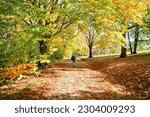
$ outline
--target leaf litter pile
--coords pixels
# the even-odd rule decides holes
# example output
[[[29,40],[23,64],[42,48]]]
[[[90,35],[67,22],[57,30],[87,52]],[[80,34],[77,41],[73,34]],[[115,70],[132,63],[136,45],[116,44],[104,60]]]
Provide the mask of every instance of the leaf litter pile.
[[[85,59],[78,59],[75,67],[72,66],[70,60],[64,60],[53,63],[51,63],[46,67],[41,69],[34,75],[30,76],[26,76],[13,82],[8,83],[0,86],[0,99],[43,99],[54,100],[61,99],[59,100],[86,99],[94,100],[105,99],[115,99],[119,100],[124,99],[150,99],[150,55],[139,55],[135,56],[131,56],[126,58],[110,57],[97,58]]]

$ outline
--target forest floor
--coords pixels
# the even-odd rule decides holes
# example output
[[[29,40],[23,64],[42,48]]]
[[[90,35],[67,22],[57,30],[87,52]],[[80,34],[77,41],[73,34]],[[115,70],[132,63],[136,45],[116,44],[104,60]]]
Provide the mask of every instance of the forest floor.
[[[53,99],[67,100],[82,99],[80,100],[87,99],[95,100],[104,99],[150,99],[150,55],[140,55],[132,56],[125,58],[119,58],[115,56],[113,57],[105,57],[82,59],[78,59],[75,67],[73,67],[70,60],[64,60],[51,63],[46,67],[41,69],[38,74],[31,76],[26,77],[20,80],[15,81],[6,85],[0,86],[0,99],[40,99],[55,100]]]

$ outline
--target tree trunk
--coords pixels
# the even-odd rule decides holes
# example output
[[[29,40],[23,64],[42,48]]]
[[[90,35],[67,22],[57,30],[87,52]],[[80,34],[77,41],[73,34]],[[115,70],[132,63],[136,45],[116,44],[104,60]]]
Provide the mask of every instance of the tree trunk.
[[[132,46],[129,33],[128,31],[128,38],[130,50],[131,54],[133,53],[132,50]]]
[[[139,27],[137,25],[135,32],[135,36],[134,45],[134,49],[133,54],[137,54],[137,49],[138,43],[139,31]]]
[[[127,53],[127,49],[126,48],[122,46],[121,51],[120,59],[121,58],[125,58],[127,56],[126,51]],[[125,34],[123,34],[124,38],[126,38]],[[125,43],[126,43],[126,42],[125,41]]]
[[[121,58],[125,58],[127,56],[126,51],[127,49],[126,48],[122,46],[121,51],[120,59]]]
[[[47,52],[47,47],[43,40],[41,41],[39,41],[40,50],[40,54],[43,55],[45,55],[43,54]]]
[[[89,47],[89,58],[92,58],[93,57],[92,52],[92,47]]]
[[[47,52],[47,47],[43,40],[42,41],[38,41],[39,43],[40,54],[43,55]],[[40,66],[41,68],[42,64],[40,60],[37,62],[39,68]]]

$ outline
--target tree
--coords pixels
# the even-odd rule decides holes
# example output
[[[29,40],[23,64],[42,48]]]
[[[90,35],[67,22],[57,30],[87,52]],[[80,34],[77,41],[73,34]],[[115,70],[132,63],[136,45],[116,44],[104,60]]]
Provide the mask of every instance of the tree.
[[[38,54],[38,50],[37,45],[32,39],[31,41],[31,35],[29,35],[21,28],[25,25],[21,25],[20,22],[15,15],[14,9],[17,4],[16,5],[15,1],[10,1],[9,3],[4,0],[2,0],[0,3],[1,7],[0,8],[0,24],[1,22],[0,29],[0,44],[1,42],[0,51],[1,58],[0,56],[1,65],[0,66],[3,67],[7,65],[12,66],[10,65],[15,65],[19,63],[26,63],[32,61],[36,58]]]
[[[143,0],[138,1],[136,0],[104,0],[106,1],[100,0],[91,0],[93,1],[88,0],[85,4],[85,0],[82,4],[88,9],[89,14],[94,14],[92,19],[94,19],[99,25],[103,27],[104,30],[103,31],[105,34],[110,31],[116,31],[122,34],[122,37],[126,38],[125,37],[127,30],[131,28],[129,25],[131,22],[134,23],[141,25],[142,25],[142,19],[149,3],[149,1]],[[121,53],[120,57],[126,57],[126,39],[124,39],[124,42],[122,39],[121,44],[122,46]],[[120,43],[119,41],[121,40],[118,40],[119,44]]]
[[[127,51],[126,46],[125,48],[126,44],[125,43],[125,46],[122,46],[121,47],[121,51],[120,58],[123,58],[127,56],[126,51]],[[123,34],[123,37],[126,38],[126,34]]]
[[[140,27],[138,26],[136,26],[135,29],[135,36],[134,45],[134,49],[133,54],[137,54],[137,49],[139,37],[140,30],[139,32]]]
[[[139,25],[142,25],[142,21],[143,15],[145,12],[147,8],[147,4],[150,2],[142,0],[141,1],[131,0],[127,1],[122,1],[121,3],[122,4],[119,8],[119,10],[122,10],[118,12],[120,13],[119,14],[121,13],[118,18],[120,19],[122,23],[121,24],[123,35],[125,38],[125,35],[128,29],[133,28],[133,26],[130,27],[129,25],[131,22]],[[121,53],[120,57],[124,57],[128,56],[126,54],[126,48],[122,46]],[[134,48],[135,52],[137,47],[137,42],[138,34],[136,31],[135,45],[134,47],[135,49]],[[117,3],[117,7],[118,5],[119,0]],[[127,41],[123,42],[126,43],[126,42]],[[122,2],[124,3],[123,5]]]
[[[101,38],[104,37],[106,42],[110,42],[114,39],[110,37],[113,36],[114,36],[115,38],[116,34],[115,32],[115,34],[115,37],[114,33],[110,33],[113,32],[117,31],[115,30],[118,28],[115,18],[115,13],[113,12],[112,5],[111,1],[107,0],[108,1],[99,0],[101,1],[95,0],[91,0],[93,1],[87,0],[89,1],[82,1],[81,4],[82,8],[86,15],[84,15],[84,16],[80,22],[80,30],[83,32],[84,36],[86,39],[89,50],[89,57],[92,57],[92,51],[93,47],[98,43],[97,37]],[[100,35],[103,37],[99,37]]]
[[[93,26],[89,26],[87,27],[85,32],[83,32],[83,34],[86,40],[86,43],[89,49],[89,58],[93,57],[92,52],[93,47],[96,45],[96,40],[98,36],[98,34],[94,28]]]
[[[9,2],[9,3],[4,0],[2,0],[2,6],[7,6],[6,8],[4,7],[2,8],[5,9],[9,6],[12,10],[12,14],[11,12],[10,17],[14,17],[14,22],[16,23],[15,25],[21,29],[28,37],[25,37],[33,40],[39,47],[40,48],[36,50],[39,50],[39,61],[44,58],[47,59],[47,57],[45,55],[49,56],[49,54],[52,54],[52,49],[54,44],[49,43],[53,41],[50,40],[56,39],[58,39],[54,37],[61,36],[59,35],[63,34],[63,31],[68,28],[77,21],[80,17],[79,15],[81,15],[77,1],[67,0],[30,0],[32,1],[26,0],[17,0],[19,1],[13,0]],[[4,14],[5,17],[8,17],[8,13]]]
[[[131,55],[133,53],[131,41],[130,37],[130,33],[129,32],[127,33],[129,45]]]

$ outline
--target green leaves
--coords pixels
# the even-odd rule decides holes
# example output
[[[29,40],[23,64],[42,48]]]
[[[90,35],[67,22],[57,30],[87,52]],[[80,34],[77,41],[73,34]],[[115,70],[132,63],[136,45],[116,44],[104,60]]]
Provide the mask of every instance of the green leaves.
[[[72,39],[79,34],[78,30],[79,31],[85,32],[87,28],[91,26],[101,35],[99,38],[104,40],[109,43],[114,43],[121,44],[124,39],[121,35],[128,30],[127,29],[128,23],[133,22],[141,24],[141,20],[144,14],[142,14],[146,8],[147,2],[142,1],[130,0],[114,0],[116,1],[108,0],[84,0],[80,1],[70,0],[49,0],[51,1],[43,0],[12,0],[8,2],[8,0],[0,0],[0,43],[1,47],[0,48],[1,52],[0,52],[3,57],[5,62],[14,61],[13,65],[19,62],[29,62],[35,59],[40,58],[40,54],[42,55],[47,54],[51,55],[58,50],[60,51],[60,46],[62,46],[64,54],[69,47],[67,46],[72,44],[69,43],[77,43]],[[42,41],[42,44],[38,43]],[[76,50],[81,50],[80,48]],[[76,47],[79,48],[79,46]]]

